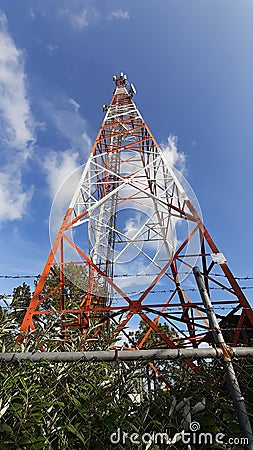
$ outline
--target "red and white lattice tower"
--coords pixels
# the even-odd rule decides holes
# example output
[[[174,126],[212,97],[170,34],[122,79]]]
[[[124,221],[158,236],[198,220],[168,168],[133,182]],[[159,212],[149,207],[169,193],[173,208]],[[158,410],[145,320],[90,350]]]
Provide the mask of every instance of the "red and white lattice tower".
[[[190,346],[196,347],[207,338],[209,331],[208,320],[192,272],[193,266],[198,265],[203,275],[206,287],[222,327],[230,327],[231,344],[236,345],[241,337],[241,330],[253,327],[253,312],[248,301],[231,272],[223,255],[218,249],[203,223],[191,190],[181,175],[170,165],[144,120],[133,100],[136,88],[129,84],[123,73],[118,77],[114,77],[116,88],[109,106],[103,105],[106,113],[77,188],[59,230],[20,329],[22,333],[36,330],[37,319],[47,318],[50,314],[57,317],[57,324],[63,328],[79,328],[84,337],[95,337],[111,320],[115,326],[115,335],[122,336],[122,331],[128,336],[128,330],[136,328],[138,320],[143,319],[149,326],[146,336],[134,346],[142,348],[150,332],[158,333],[165,347]],[[73,306],[68,289],[69,282],[78,284],[78,273],[83,269],[88,274],[88,283],[80,287],[80,300]],[[158,322],[166,322],[176,330],[175,338],[160,331]],[[51,292],[45,291],[48,275],[57,279]]]

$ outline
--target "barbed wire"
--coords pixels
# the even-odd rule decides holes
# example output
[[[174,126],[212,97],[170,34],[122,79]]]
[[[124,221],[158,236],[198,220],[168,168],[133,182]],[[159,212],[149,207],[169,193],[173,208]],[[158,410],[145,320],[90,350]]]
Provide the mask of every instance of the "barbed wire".
[[[23,275],[4,275],[0,275],[0,279],[38,279],[41,275],[33,275],[29,274]],[[160,273],[133,274],[129,274],[119,274],[114,277],[132,277],[130,276],[139,277],[146,277],[155,276]],[[149,292],[149,294],[167,294],[175,292],[175,288],[169,288],[167,289],[154,289]],[[145,290],[134,290],[132,291],[125,292],[126,295],[134,295],[141,294],[145,293]],[[5,299],[10,299],[13,297],[13,293],[4,293],[0,295],[0,299],[4,300]],[[209,290],[223,291],[226,290],[226,287],[218,286],[210,286]],[[246,281],[249,280],[253,280],[253,276],[245,276],[235,277],[236,280],[242,280]],[[185,292],[198,292],[198,287],[190,287],[182,290]],[[253,286],[240,286],[240,290],[249,290],[253,289]],[[112,296],[110,300],[114,301],[119,299],[123,297],[119,295],[117,296]],[[226,277],[222,274],[212,273],[212,276],[219,276]],[[188,272],[177,272],[180,274],[190,274],[189,270]]]
[[[158,290],[152,290],[148,293],[151,294],[165,293],[163,294],[171,293],[175,293],[173,292],[177,289],[160,289]],[[125,292],[123,293],[127,295],[142,294],[146,292],[145,290],[137,290],[139,291],[133,291]],[[182,292],[199,292],[199,290],[200,289],[196,288],[191,287],[193,288],[182,289],[182,291],[180,290]],[[226,290],[226,287],[221,287],[211,286],[210,285],[209,290],[213,290],[224,291]],[[253,286],[240,286],[241,291],[242,290],[253,289]],[[122,296],[118,295],[120,296],[114,297],[111,298],[121,298]]]
[[[224,311],[231,311],[235,308],[231,305],[232,306],[225,306],[221,304],[220,304],[218,305],[213,305],[213,309],[215,310]],[[167,305],[167,310],[168,308],[171,312],[176,311],[182,311],[182,306],[180,305],[176,305],[176,306],[169,304],[171,305]],[[0,301],[6,299],[12,299],[13,297],[12,293],[7,295],[0,295]],[[112,299],[112,305],[114,305],[118,304],[118,299],[114,299],[113,301]],[[144,304],[143,307],[148,308],[151,306],[148,304]],[[251,310],[251,308],[249,307],[245,307],[244,310]],[[157,305],[153,304],[152,303],[152,308],[153,308]],[[189,307],[192,305],[188,304],[187,306]],[[194,304],[193,307],[197,306],[198,305]],[[161,304],[159,304],[159,309],[161,306]],[[221,303],[224,301],[225,300],[221,300]],[[165,302],[164,305],[165,307]]]
[[[148,293],[151,294],[155,294],[164,293],[162,294],[172,293],[176,290],[174,289],[160,289],[158,290],[152,290]],[[129,295],[142,294],[146,292],[145,290],[138,290],[134,291],[124,292],[125,295]],[[210,285],[209,290],[215,290],[222,291],[226,290],[226,287],[221,287],[211,286]],[[199,292],[199,288],[195,288],[190,288],[184,289],[181,291],[186,292]],[[242,290],[249,290],[253,289],[253,286],[240,286],[241,291]],[[2,297],[11,297],[14,295],[12,294],[0,294],[0,300],[1,298]],[[117,295],[119,296],[115,296],[111,297],[112,300],[122,298],[122,295]],[[88,293],[92,294],[92,291]]]
[[[132,274],[127,273],[121,274],[116,274],[115,273],[114,278],[135,277],[151,277],[160,275],[159,271],[156,273]],[[40,274],[34,275],[8,275],[0,274],[0,279],[35,279],[40,277]],[[245,275],[247,276],[235,276],[234,278],[237,280],[253,280],[253,275],[251,276]],[[225,274],[215,273],[211,273],[211,276],[227,278]],[[179,275],[188,275],[192,273],[189,271],[180,271],[176,273]]]
[[[147,277],[156,276],[160,275],[159,271],[158,273],[144,274],[130,274],[126,273],[124,274],[114,275],[114,278],[129,277]],[[237,280],[253,280],[253,276],[236,276],[238,277],[233,277]],[[226,278],[226,275],[224,274],[215,273],[211,273],[211,276],[220,277]],[[189,271],[183,271],[185,272],[180,271],[176,273],[179,275],[186,275],[193,274]]]
[[[41,276],[39,275],[0,275],[0,278],[3,279],[27,279],[25,278],[33,279],[38,278]]]

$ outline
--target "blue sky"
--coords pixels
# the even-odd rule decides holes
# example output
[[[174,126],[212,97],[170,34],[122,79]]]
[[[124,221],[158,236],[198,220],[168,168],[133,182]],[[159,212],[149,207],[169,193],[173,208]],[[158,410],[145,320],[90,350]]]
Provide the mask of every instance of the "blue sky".
[[[74,169],[86,160],[103,118],[102,105],[110,101],[113,89],[112,75],[124,71],[137,88],[136,102],[158,142],[166,144],[170,133],[178,138],[178,153],[185,153],[186,176],[199,200],[205,224],[219,248],[225,255],[235,275],[253,275],[252,254],[253,130],[253,65],[252,52],[253,30],[253,3],[249,0],[146,0],[130,1],[42,0],[10,1],[0,0],[0,153],[1,163],[0,194],[0,238],[1,248],[0,275],[36,274],[41,272],[49,252],[48,221],[52,201],[61,181]],[[1,293],[10,293],[18,281],[0,279]]]

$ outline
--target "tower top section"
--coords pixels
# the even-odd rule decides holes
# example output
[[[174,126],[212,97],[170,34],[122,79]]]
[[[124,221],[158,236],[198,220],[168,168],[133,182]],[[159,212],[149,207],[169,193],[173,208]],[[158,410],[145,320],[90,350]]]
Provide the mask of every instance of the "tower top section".
[[[127,76],[122,72],[121,72],[119,77],[118,78],[115,74],[113,77],[113,81],[115,82],[117,88],[118,87],[122,87],[126,86],[127,82]]]
[[[120,74],[121,75],[117,77],[115,74],[113,77],[113,81],[115,82],[116,88],[123,88],[125,87],[130,95],[132,96],[136,94],[136,90],[133,84],[132,84],[128,82],[126,74],[125,75],[122,71]]]

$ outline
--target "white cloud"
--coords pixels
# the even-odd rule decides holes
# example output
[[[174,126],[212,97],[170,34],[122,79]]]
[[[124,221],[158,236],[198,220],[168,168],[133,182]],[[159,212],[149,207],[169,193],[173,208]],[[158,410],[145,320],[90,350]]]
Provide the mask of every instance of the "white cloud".
[[[125,20],[130,18],[129,12],[128,11],[124,11],[120,9],[118,9],[120,10],[112,11],[108,17],[108,20],[115,19],[123,19]]]
[[[89,25],[88,18],[88,13],[87,9],[84,8],[83,10],[76,14],[74,13],[70,14],[70,17],[69,17],[72,24],[75,28],[82,29],[85,27],[87,27]]]
[[[8,32],[8,24],[7,19],[4,13],[0,11],[0,94],[1,98],[0,105],[0,144],[2,148],[1,155],[0,194],[0,221],[3,222],[19,219],[23,216],[30,201],[33,193],[33,188],[25,189],[22,182],[22,174],[28,159],[32,153],[33,145],[35,141],[35,125],[32,116],[28,97],[26,89],[26,80],[24,60],[24,55],[23,51],[17,48],[12,38]]]
[[[177,137],[173,135],[169,135],[167,142],[168,143],[162,143],[160,147],[170,166],[177,168],[180,172],[180,173],[184,174],[186,169],[186,157],[184,153],[183,152],[179,152],[177,148]]]
[[[88,8],[83,6],[83,2],[78,1],[70,6],[69,2],[65,2],[64,6],[59,10],[59,14],[63,17],[67,19],[70,23],[73,29],[78,31],[82,30],[92,24],[97,23],[100,18],[99,12],[94,8]]]
[[[53,99],[52,102],[44,102],[42,106],[45,112],[45,119],[55,127],[59,135],[67,141],[67,147],[74,151],[80,151],[83,155],[90,151],[92,142],[86,130],[87,126],[86,120],[79,114],[79,110],[80,106],[77,101],[71,98],[64,97],[57,96],[59,97]]]
[[[67,150],[51,150],[47,152],[42,164],[49,190],[49,195],[52,200],[55,200],[52,207],[50,225],[50,232],[54,232],[58,229],[67,208],[74,193],[74,190],[81,176],[81,172],[76,170],[86,159],[91,149],[91,140],[86,130],[87,126],[85,119],[79,113],[80,106],[78,102],[72,98],[59,96],[52,99],[52,103],[44,102],[43,108],[45,112],[45,118],[49,124],[54,126],[60,137],[66,141]]]
[[[4,172],[0,172],[0,222],[5,222],[20,219],[26,211],[28,205],[33,193],[33,188],[27,191],[24,190],[22,186],[21,172],[15,163],[12,167],[4,166]]]
[[[48,44],[46,47],[47,50],[49,55],[52,56],[56,53],[58,49],[58,45]]]
[[[36,14],[34,10],[32,9],[31,8],[28,12],[28,16],[31,21],[35,21],[36,19]]]
[[[79,156],[78,152],[74,152],[69,150],[58,152],[52,150],[48,153],[43,162],[43,166],[46,172],[46,177],[47,181],[50,191],[50,195],[51,199],[54,199],[55,195],[62,184],[67,178],[79,165],[78,160]]]
[[[79,111],[80,105],[81,104],[79,104],[72,98],[69,99],[69,104],[73,106],[75,112],[77,113]]]
[[[46,174],[46,180],[49,187],[49,194],[52,201],[52,206],[50,216],[50,232],[51,242],[53,242],[58,231],[65,213],[68,207],[81,176],[81,169],[78,162],[79,156],[78,152],[74,152],[70,150],[60,152],[52,151],[48,153],[43,162],[43,167]]]
[[[27,94],[26,89],[26,78],[24,68],[24,55],[22,51],[17,48],[13,40],[7,30],[7,17],[0,11],[0,94],[1,98],[0,107],[0,115],[1,123],[0,127],[1,137],[5,144],[13,148],[24,151],[25,158],[29,153],[28,148],[30,144],[34,142],[34,126]]]

